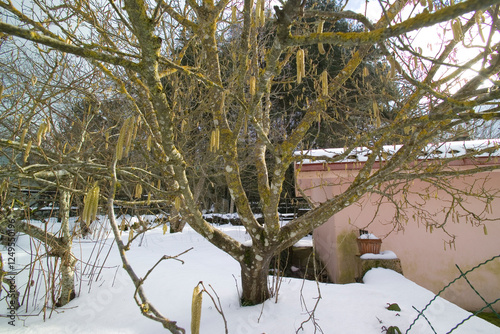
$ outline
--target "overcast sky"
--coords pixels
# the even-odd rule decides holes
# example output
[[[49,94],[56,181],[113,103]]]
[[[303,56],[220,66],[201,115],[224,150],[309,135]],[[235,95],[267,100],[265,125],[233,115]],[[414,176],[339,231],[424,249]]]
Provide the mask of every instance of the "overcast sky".
[[[368,3],[367,17],[373,22],[376,22],[380,17],[381,12],[379,3],[377,2],[372,1]],[[351,10],[355,12],[364,14],[365,10],[366,1],[364,0],[349,0],[348,4],[345,9],[347,10]]]

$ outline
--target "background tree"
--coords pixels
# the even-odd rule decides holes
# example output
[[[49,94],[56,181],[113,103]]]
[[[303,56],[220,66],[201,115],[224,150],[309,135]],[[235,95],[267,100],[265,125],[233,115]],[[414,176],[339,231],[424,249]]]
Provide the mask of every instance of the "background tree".
[[[242,280],[242,302],[246,305],[260,303],[270,297],[267,283],[269,264],[273,256],[296,242],[330,217],[385,182],[409,174],[393,172],[408,168],[428,143],[444,138],[455,127],[474,118],[497,117],[497,112],[475,113],[470,109],[498,98],[498,90],[482,90],[481,84],[486,81],[492,84],[499,67],[498,57],[490,59],[496,47],[493,37],[477,44],[476,53],[464,64],[451,61],[452,52],[474,27],[480,27],[486,36],[495,36],[498,0],[470,0],[447,6],[430,3],[424,6],[401,0],[387,4],[379,21],[373,25],[363,16],[350,12],[313,13],[317,24],[311,24],[303,2],[292,0],[274,8],[274,15],[267,15],[263,3],[246,0],[240,5],[226,1],[176,2],[125,0],[119,6],[114,2],[99,4],[84,1],[52,7],[44,2],[37,2],[37,15],[25,16],[10,3],[0,2],[3,9],[10,17],[10,23],[0,22],[0,32],[16,36],[42,46],[81,57],[114,82],[119,92],[131,103],[134,120],[117,124],[124,133],[141,125],[142,138],[151,138],[151,146],[144,141],[124,142],[117,138],[115,162],[111,163],[112,170],[135,170],[129,177],[140,183],[140,173],[162,180],[162,198],[176,203],[183,218],[191,227],[240,263]],[[278,207],[287,171],[292,163],[302,158],[294,154],[321,120],[321,126],[334,130],[344,127],[355,138],[347,142],[345,154],[335,157],[332,161],[342,160],[355,146],[367,146],[373,152],[355,180],[344,193],[328,200],[284,226],[279,222]],[[252,240],[251,246],[241,244],[205,221],[193,191],[196,167],[179,143],[192,147],[187,140],[179,141],[179,135],[196,135],[193,141],[202,149],[206,145],[214,160],[220,162],[227,187],[241,220]],[[310,64],[306,47],[319,44],[355,49],[342,63],[341,70],[321,76],[319,64]],[[439,24],[453,25],[454,38],[445,37],[438,52],[431,56],[423,55],[411,42],[411,31]],[[276,83],[289,91],[294,110],[301,110],[300,114],[280,127],[273,123],[271,97]],[[264,224],[256,220],[242,179],[244,162],[253,165]],[[137,170],[123,152],[133,145],[144,149],[154,163],[155,170]],[[317,32],[318,21],[333,22],[341,18],[365,28],[354,32]],[[398,100],[377,90],[374,84],[385,73],[398,78]],[[374,174],[371,170],[385,143],[400,143],[404,146]],[[181,33],[196,50],[194,66],[175,55]],[[231,33],[233,62],[224,64],[219,41]],[[296,100],[295,86],[306,82],[307,77],[319,92]],[[269,35],[268,47],[264,48],[259,37],[266,19],[272,20],[275,32]],[[183,115],[195,117],[201,123],[190,132],[181,131]],[[386,60],[362,67],[363,60],[373,56],[374,44]],[[337,96],[346,96],[347,101],[358,100],[357,108],[335,105]],[[476,62],[483,63],[470,79],[463,74]],[[419,177],[443,177],[442,169],[437,168]],[[174,95],[167,93],[164,82],[173,82]],[[235,39],[235,29],[228,30],[229,23],[238,24],[240,32]],[[189,96],[199,99],[195,105],[181,101]],[[371,122],[365,122],[366,109],[371,103]],[[493,168],[479,166],[467,173]],[[152,190],[151,179],[142,184]],[[108,194],[113,201],[114,188]]]
[[[46,306],[63,306],[76,296],[74,274],[77,260],[71,249],[74,235],[81,231],[71,229],[69,219],[72,203],[82,203],[84,190],[88,188],[89,174],[79,172],[88,160],[102,160],[102,155],[89,153],[97,148],[99,152],[104,153],[97,143],[101,136],[95,136],[99,131],[94,118],[98,118],[99,108],[96,98],[99,76],[84,60],[59,53],[55,55],[48,50],[27,47],[23,41],[5,37],[0,46],[2,62],[0,68],[2,75],[2,85],[1,104],[2,108],[0,150],[0,174],[2,178],[2,193],[0,219],[2,228],[12,219],[16,220],[15,228],[17,232],[25,233],[42,244],[43,252],[32,261],[33,266],[37,266],[41,258],[50,257],[48,261],[58,268],[54,280],[44,283],[49,287],[45,302]],[[47,221],[56,215],[61,227],[51,232],[30,223],[31,219],[39,218]],[[61,168],[61,164],[70,164],[72,168]],[[83,103],[75,107],[81,101],[93,101]],[[83,228],[90,222],[83,222]],[[28,293],[35,289],[27,289]]]

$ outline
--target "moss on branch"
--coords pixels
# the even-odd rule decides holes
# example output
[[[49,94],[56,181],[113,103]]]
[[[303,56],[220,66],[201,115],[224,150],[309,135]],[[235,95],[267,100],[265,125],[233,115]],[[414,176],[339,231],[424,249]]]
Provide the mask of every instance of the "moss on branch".
[[[448,6],[432,13],[426,12],[419,14],[400,23],[387,27],[381,27],[369,32],[351,32],[347,33],[339,32],[315,33],[304,35],[295,36],[289,35],[284,42],[288,46],[310,45],[320,43],[348,46],[355,46],[368,44],[373,45],[389,38],[401,35],[405,33],[447,21],[473,11],[481,10],[490,6],[500,3],[500,0],[469,0],[452,6]]]
[[[83,57],[83,58],[96,60],[115,65],[121,66],[133,70],[137,70],[138,64],[127,59],[121,56],[116,56],[96,51],[86,47],[78,47],[48,36],[2,22],[0,22],[0,32],[18,37],[40,44],[51,47],[59,51],[68,53]]]

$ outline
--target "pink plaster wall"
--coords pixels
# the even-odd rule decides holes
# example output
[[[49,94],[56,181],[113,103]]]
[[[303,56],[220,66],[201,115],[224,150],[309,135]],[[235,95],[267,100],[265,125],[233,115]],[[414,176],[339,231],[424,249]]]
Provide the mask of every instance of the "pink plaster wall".
[[[439,228],[432,231],[425,226],[425,220],[414,219],[412,209],[406,209],[409,220],[399,226],[393,220],[395,208],[386,201],[380,204],[378,195],[366,195],[360,201],[350,206],[333,216],[327,223],[315,230],[314,237],[317,250],[334,282],[345,283],[354,280],[354,269],[356,258],[356,249],[352,249],[353,235],[359,233],[359,229],[365,229],[383,239],[382,250],[393,250],[402,261],[404,275],[415,282],[437,293],[441,288],[460,275],[457,265],[464,271],[500,253],[500,198],[494,199],[490,207],[491,211],[485,214],[491,221],[485,222],[488,234],[484,234],[484,227],[472,224],[463,216],[456,222],[448,222],[445,227],[448,234],[456,236],[454,244],[447,244],[452,238]],[[340,168],[320,171],[314,170],[298,172],[297,183],[314,202],[322,202],[340,192],[347,187],[358,171]],[[467,276],[474,286],[489,302],[500,297],[500,258],[492,262]],[[409,203],[425,207],[435,221],[444,222],[443,208],[449,203],[450,197],[443,191],[433,191],[430,199],[422,199],[418,194],[426,193],[427,184],[417,180],[410,185],[412,193],[408,197]],[[461,279],[445,292],[442,296],[466,309],[473,310],[482,308],[484,304],[468,285],[465,280]],[[472,184],[484,184],[492,195],[500,189],[500,171],[478,174],[454,180],[454,186],[464,188]],[[483,212],[484,204],[477,199],[468,198],[464,205],[477,213]],[[496,310],[500,312],[500,305],[495,305]]]

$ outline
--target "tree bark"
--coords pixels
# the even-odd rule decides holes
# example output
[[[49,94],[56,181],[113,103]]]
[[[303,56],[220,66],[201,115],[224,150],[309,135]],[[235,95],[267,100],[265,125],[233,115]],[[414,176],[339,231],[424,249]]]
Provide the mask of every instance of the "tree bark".
[[[61,233],[60,252],[59,252],[61,260],[60,270],[61,274],[61,291],[60,296],[56,305],[58,307],[66,305],[70,301],[75,298],[74,285],[74,270],[76,262],[71,250],[72,244],[72,236],[69,227],[69,221],[71,202],[71,195],[69,191],[61,190],[60,195],[59,207],[61,220]]]
[[[186,221],[181,217],[180,213],[176,208],[172,207],[170,214],[169,220],[170,222],[170,233],[175,233],[182,232],[186,224]]]
[[[250,250],[248,250],[244,260],[240,262],[242,282],[242,289],[241,304],[244,306],[248,306],[260,304],[270,298],[269,285],[268,287],[269,267],[273,254],[252,254]]]

